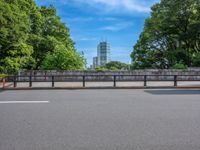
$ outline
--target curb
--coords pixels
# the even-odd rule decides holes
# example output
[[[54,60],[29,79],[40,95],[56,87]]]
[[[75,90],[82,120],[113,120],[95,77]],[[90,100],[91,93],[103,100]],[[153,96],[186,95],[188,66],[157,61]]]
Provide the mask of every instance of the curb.
[[[0,88],[0,91],[15,90],[92,90],[92,89],[96,90],[111,89],[115,90],[120,89],[199,89],[200,91],[200,87],[176,87],[172,86],[174,87],[168,87],[170,86],[166,87],[167,86],[160,87],[162,86],[158,87],[152,87],[148,86],[150,87],[52,87],[54,88],[50,87],[36,87],[28,88],[30,87],[26,88],[22,87],[11,88],[13,87],[9,88]]]

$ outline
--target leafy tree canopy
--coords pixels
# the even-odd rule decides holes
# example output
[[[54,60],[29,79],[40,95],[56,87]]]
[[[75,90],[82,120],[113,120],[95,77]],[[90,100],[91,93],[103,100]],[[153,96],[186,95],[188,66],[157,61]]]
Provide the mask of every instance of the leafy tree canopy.
[[[48,53],[45,58],[42,65],[42,69],[51,70],[58,70],[56,69],[63,70],[67,70],[82,69],[82,67],[84,64],[83,59],[81,55],[72,50],[67,49],[64,45],[57,45],[54,50],[53,52],[48,52]]]
[[[78,57],[79,55],[74,47],[74,43],[70,37],[69,30],[64,23],[62,23],[60,19],[56,14],[56,10],[53,6],[45,7],[39,7],[35,4],[34,0],[1,0],[0,3],[0,72],[16,72],[21,69],[39,69],[42,67],[43,61],[45,58],[49,57],[50,54],[53,55],[53,52],[57,52],[59,47],[61,50],[65,49],[68,53],[74,55],[64,55],[67,60],[73,60],[73,69],[79,69],[84,67],[84,63],[85,61],[82,57]],[[70,66],[70,64],[67,65]]]
[[[141,34],[137,42],[131,55],[133,62],[133,68],[170,68],[181,61],[183,65],[188,67],[195,66],[200,66],[199,59],[198,61],[200,50],[200,0],[161,0],[161,3],[155,4],[152,8],[151,16],[146,19],[145,23],[144,30]]]
[[[115,71],[116,70],[130,70],[131,65],[124,63],[123,63],[119,61],[110,61],[112,62],[108,62],[106,65],[97,67],[96,69],[95,67],[95,70],[100,71],[111,70]]]
[[[112,61],[108,63],[105,65],[105,69],[106,68],[109,70],[129,70],[130,67],[131,66],[125,63],[123,63],[119,61]]]

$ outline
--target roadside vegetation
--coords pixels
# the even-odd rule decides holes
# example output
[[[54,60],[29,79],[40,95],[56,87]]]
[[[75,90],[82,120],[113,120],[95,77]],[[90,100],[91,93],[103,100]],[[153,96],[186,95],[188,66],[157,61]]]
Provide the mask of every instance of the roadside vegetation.
[[[7,74],[0,74],[0,78],[2,78],[8,76]]]
[[[154,5],[152,8],[151,16],[146,19],[144,29],[139,38],[135,46],[131,56],[133,62],[132,69],[156,68],[161,69],[167,69],[171,68],[176,69],[184,69],[188,67],[200,67],[200,0],[161,0],[161,2]]]
[[[114,71],[121,70],[130,70],[131,66],[132,65],[128,64],[118,61],[112,61],[108,63],[104,66],[95,68],[96,71],[103,71],[110,70]]]
[[[83,55],[79,54],[75,48],[75,42],[71,39],[69,29],[61,20],[59,16],[57,16],[56,9],[52,6],[37,6],[34,0],[0,0],[0,73],[13,74],[22,69],[33,70],[43,69],[46,70],[84,70],[86,65],[86,60]],[[151,15],[145,21],[144,29],[135,45],[132,54],[131,52],[132,63],[131,65],[116,61],[112,61],[104,66],[96,68],[97,71],[106,70],[119,70],[142,69],[186,69],[189,67],[200,67],[200,0],[161,0],[161,2],[156,4],[152,7]]]
[[[37,6],[34,0],[1,0],[0,3],[0,62],[0,72],[8,73],[12,73],[16,72],[21,69],[61,69],[68,70],[83,69],[85,65],[85,59],[75,50],[74,43],[70,37],[69,31],[68,27],[64,24],[56,14],[56,10],[53,6],[45,7],[41,7]],[[59,57],[65,57],[66,61],[62,62],[64,60]]]

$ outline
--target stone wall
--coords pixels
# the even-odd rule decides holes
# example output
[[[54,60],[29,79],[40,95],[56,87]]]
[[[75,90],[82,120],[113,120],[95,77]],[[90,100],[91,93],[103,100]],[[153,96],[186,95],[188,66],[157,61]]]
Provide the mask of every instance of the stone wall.
[[[144,80],[144,76],[142,75],[148,75],[147,80],[172,80],[174,79],[174,75],[178,75],[178,80],[200,80],[200,68],[189,68],[191,69],[183,70],[166,70],[150,69],[142,70],[122,71],[63,71],[53,70],[49,71],[41,70],[21,71],[17,74],[20,76],[31,76],[29,75],[36,76],[45,76],[43,77],[38,78],[37,79],[46,80],[51,80],[51,77],[47,77],[50,76],[72,76],[70,77],[55,77],[55,79],[60,80],[67,81],[74,80],[74,81],[78,80],[82,80],[82,76],[86,75],[86,79],[89,80],[100,80],[107,81],[113,80],[113,75],[118,75],[117,79],[118,80],[123,80],[121,81],[130,80]],[[103,77],[94,76],[96,75],[108,75]],[[139,75],[137,76],[128,76],[130,75]],[[164,76],[166,75],[171,75],[169,76]],[[89,76],[89,75],[93,75],[93,76]],[[26,78],[22,78],[20,79],[24,79]],[[34,78],[33,79],[37,80],[35,79],[37,78]],[[119,75],[121,75],[123,76],[119,76]]]
[[[50,71],[43,70],[39,70],[23,71],[19,71],[18,75],[29,76],[31,75],[36,76],[54,75],[200,75],[200,68],[189,68],[191,69],[181,70],[176,70],[168,69],[164,70],[154,69],[134,70],[130,71],[67,71],[49,70]]]

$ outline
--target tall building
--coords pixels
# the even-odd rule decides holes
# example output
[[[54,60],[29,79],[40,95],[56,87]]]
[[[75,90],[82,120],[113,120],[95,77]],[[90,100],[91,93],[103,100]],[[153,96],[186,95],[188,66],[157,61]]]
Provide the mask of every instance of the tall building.
[[[93,57],[93,68],[99,67],[98,66],[98,57]]]
[[[98,58],[97,57],[98,64],[97,62],[98,66],[103,66],[109,62],[110,62],[110,44],[108,42],[104,41],[105,42],[101,42],[98,44],[97,51],[97,56]]]
[[[98,67],[103,66],[109,62],[110,62],[110,44],[108,42],[104,41],[105,42],[100,42],[97,47],[97,57],[93,57],[93,67],[94,69]]]

